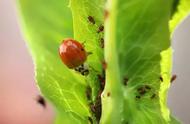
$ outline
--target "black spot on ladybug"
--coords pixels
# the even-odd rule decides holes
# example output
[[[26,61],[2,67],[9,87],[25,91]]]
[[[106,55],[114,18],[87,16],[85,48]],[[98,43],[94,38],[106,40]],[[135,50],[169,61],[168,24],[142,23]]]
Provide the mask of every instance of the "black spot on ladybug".
[[[156,96],[155,92],[150,98],[152,99],[156,97]]]
[[[90,86],[87,86],[86,91],[86,95],[88,100],[91,100],[92,90]]]
[[[88,119],[90,123],[91,124],[93,124],[93,119],[90,117],[88,117]]]
[[[123,80],[124,87],[125,86],[127,86],[128,80],[128,78],[126,76]]]
[[[103,32],[104,28],[103,24],[102,26],[101,24],[98,29],[97,33]]]
[[[44,98],[40,95],[38,95],[37,98],[37,103],[38,103],[45,108],[46,108],[46,102]]]
[[[173,75],[170,81],[171,83],[176,80],[177,76],[178,75]]]
[[[109,91],[107,94],[108,98],[111,94]]]
[[[163,81],[163,79],[161,75],[159,78],[162,83]]]
[[[89,23],[90,22],[93,24],[95,24],[95,21],[93,17],[92,16],[88,16]]]
[[[100,40],[100,44],[101,48],[104,48],[104,39],[102,37]]]

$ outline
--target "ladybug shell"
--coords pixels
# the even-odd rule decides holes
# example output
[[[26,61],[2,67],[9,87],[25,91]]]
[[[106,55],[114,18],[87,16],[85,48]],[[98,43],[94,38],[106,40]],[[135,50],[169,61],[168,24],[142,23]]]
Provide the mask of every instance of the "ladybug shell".
[[[61,43],[61,44],[59,48],[59,53],[62,60],[65,65],[69,68],[75,68],[82,64],[86,61],[87,57],[87,54],[82,44],[81,44],[75,40],[74,40],[70,38],[66,39]]]

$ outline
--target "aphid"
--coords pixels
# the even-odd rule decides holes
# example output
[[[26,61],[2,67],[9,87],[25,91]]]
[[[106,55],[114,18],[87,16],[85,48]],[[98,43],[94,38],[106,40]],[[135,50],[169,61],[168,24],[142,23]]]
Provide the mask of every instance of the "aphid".
[[[145,87],[148,91],[149,90],[152,88],[148,85],[145,85]]]
[[[88,117],[88,119],[90,122],[90,124],[93,124],[93,119],[90,117]]]
[[[42,96],[38,95],[36,99],[39,104],[45,108],[46,108],[46,101],[45,100]]]
[[[101,98],[97,97],[99,98],[97,99],[95,104],[95,108],[96,112],[95,110],[95,116],[98,121],[100,120],[102,107],[101,104]]]
[[[105,77],[100,75],[98,75],[98,78],[100,82],[100,86],[101,90],[103,90],[105,86]]]
[[[152,99],[156,97],[156,96],[155,92],[150,98]]]
[[[172,82],[176,80],[177,76],[178,75],[173,75],[170,82],[172,83]]]
[[[126,76],[123,81],[124,86],[127,86],[128,80],[128,78]]]
[[[99,99],[95,101],[97,102],[95,104],[91,103],[90,106],[91,111],[94,113],[97,120],[100,120],[101,114],[101,100]]]
[[[109,14],[108,10],[105,10],[104,13],[104,19],[107,19],[109,15]]]
[[[87,86],[86,91],[86,95],[88,100],[92,99],[91,98],[92,90],[90,86]]]
[[[104,48],[104,39],[102,37],[100,40],[100,44],[101,48]]]
[[[143,95],[147,92],[146,91],[145,87],[141,87],[136,90],[140,93],[139,94]]]
[[[107,94],[108,98],[111,94],[109,91]]]
[[[163,78],[160,76],[159,78],[161,82],[163,82]]]
[[[104,26],[102,25],[100,26],[99,27],[97,33],[103,32],[104,28]]]
[[[107,63],[104,61],[102,61],[102,66],[105,71],[107,67]]]
[[[68,38],[64,40],[61,44],[59,48],[59,52],[61,59],[66,66],[71,69],[75,68],[81,65],[86,61],[87,57],[87,53],[84,48],[82,44],[75,40],[70,38]]]
[[[141,97],[137,95],[136,98],[138,99],[142,98]]]
[[[94,104],[92,103],[90,103],[90,108],[93,113],[97,112],[96,111],[96,108]]]
[[[103,90],[99,90],[98,95],[98,96],[96,97],[101,98],[101,95]]]
[[[93,24],[95,24],[95,21],[93,17],[92,16],[88,16],[89,23],[90,22]]]
[[[87,64],[83,64],[75,68],[74,69],[74,70],[81,73],[82,75],[87,76],[89,74],[88,65]]]

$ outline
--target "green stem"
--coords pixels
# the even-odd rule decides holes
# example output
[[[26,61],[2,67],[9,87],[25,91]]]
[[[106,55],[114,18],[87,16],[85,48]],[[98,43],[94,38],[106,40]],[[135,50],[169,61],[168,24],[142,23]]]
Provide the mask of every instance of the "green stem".
[[[121,123],[122,118],[122,114],[121,114],[123,106],[122,88],[121,83],[119,67],[118,60],[118,55],[116,46],[116,12],[117,0],[109,0],[107,4],[108,6],[106,7],[108,7],[106,11],[108,12],[108,17],[106,17],[105,22],[105,62],[107,63],[106,74],[106,81],[105,90],[103,91],[102,98],[102,114],[101,123],[104,124],[109,124],[114,123],[112,124],[117,124]]]

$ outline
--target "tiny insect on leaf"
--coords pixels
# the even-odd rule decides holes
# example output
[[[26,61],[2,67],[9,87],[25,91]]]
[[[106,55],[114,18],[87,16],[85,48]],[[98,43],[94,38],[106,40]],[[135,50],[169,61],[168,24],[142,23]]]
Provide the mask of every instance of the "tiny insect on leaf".
[[[84,48],[82,44],[75,40],[70,38],[68,38],[64,40],[63,41],[60,46],[59,49],[59,54],[61,58],[61,59],[63,62],[67,67],[72,69],[78,67],[78,66],[83,64],[86,61],[87,57],[87,53]]]
[[[36,99],[38,104],[39,104],[45,108],[46,108],[46,102],[44,98],[40,95],[38,95]]]

